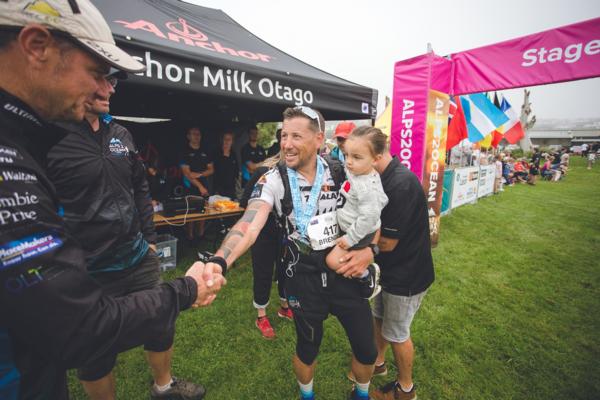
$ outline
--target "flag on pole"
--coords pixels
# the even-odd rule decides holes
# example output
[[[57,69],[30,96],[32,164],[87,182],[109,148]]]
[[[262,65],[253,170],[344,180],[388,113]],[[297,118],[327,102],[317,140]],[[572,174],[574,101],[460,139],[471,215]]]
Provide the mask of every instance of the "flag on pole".
[[[449,120],[450,120],[453,118],[456,112],[457,108],[456,100],[455,100],[454,96],[450,96],[449,105],[449,114],[448,112]]]
[[[458,144],[464,139],[468,138],[467,127],[466,122],[461,103],[459,96],[454,99],[455,106],[455,110],[453,110],[453,117],[450,122],[448,128],[447,138],[446,145],[446,149],[449,150]],[[451,102],[452,105],[452,99]]]
[[[472,143],[476,143],[482,140],[486,136],[491,133],[497,128],[508,121],[510,119],[488,99],[486,95],[480,93],[463,96],[461,98],[461,102],[467,123],[468,137]]]
[[[503,98],[501,104],[501,109],[506,115],[510,120],[504,124],[502,128],[504,134],[504,138],[511,144],[515,144],[516,143],[525,136],[525,134],[518,116],[515,110],[505,98]]]
[[[503,132],[501,131],[502,127],[498,127],[497,129],[492,132],[492,137],[491,146],[496,149],[503,138]],[[494,98],[493,102],[495,106],[499,109],[501,109],[501,105],[496,91],[494,94]]]

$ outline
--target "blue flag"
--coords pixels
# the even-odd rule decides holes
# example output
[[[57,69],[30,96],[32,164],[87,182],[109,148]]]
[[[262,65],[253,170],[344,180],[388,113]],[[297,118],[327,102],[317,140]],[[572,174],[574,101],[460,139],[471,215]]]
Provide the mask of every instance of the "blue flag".
[[[484,94],[479,93],[460,97],[467,124],[468,136],[470,142],[475,143],[481,141],[489,134],[508,121],[509,119],[506,115],[487,98]]]

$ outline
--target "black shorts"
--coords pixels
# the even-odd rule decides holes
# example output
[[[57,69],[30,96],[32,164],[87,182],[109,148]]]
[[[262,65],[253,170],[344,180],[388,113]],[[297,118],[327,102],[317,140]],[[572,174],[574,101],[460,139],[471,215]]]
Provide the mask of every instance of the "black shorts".
[[[153,288],[157,286],[161,283],[159,264],[159,260],[155,252],[150,248],[147,253],[137,265],[126,270],[97,274],[93,276],[102,286],[105,294],[110,296],[117,297],[124,296],[131,293]],[[78,369],[77,374],[79,379],[85,381],[95,381],[107,375],[114,367],[118,355],[115,353],[97,359]],[[169,332],[164,332],[164,335],[144,345],[144,349],[155,352],[162,352],[167,350],[172,346],[174,337],[174,330]]]
[[[377,354],[374,337],[371,309],[368,301],[360,296],[360,283],[354,279],[347,279],[326,268],[324,259],[326,255],[321,252],[316,255],[300,255],[300,259],[294,268],[287,270],[285,289],[289,305],[293,311],[297,335],[296,354],[303,363],[311,365],[316,358],[323,335],[323,323],[330,313],[339,320],[345,331],[350,343],[354,355],[360,363],[368,365],[374,364]]]

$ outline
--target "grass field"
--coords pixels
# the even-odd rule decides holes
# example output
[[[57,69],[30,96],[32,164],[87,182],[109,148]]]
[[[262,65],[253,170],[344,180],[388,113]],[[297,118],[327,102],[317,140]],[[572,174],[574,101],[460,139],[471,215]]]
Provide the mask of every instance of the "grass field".
[[[571,170],[566,179],[558,183],[539,182],[537,186],[519,185],[507,188],[502,194],[482,199],[476,204],[463,206],[442,219],[440,245],[433,251],[437,277],[413,323],[412,335],[417,351],[414,374],[420,399],[582,399],[600,399],[600,164],[591,171],[586,170],[582,159],[573,157]],[[291,367],[295,336],[292,324],[271,318],[278,337],[273,341],[264,341],[254,326],[255,311],[252,306],[252,276],[249,260],[246,255],[228,277],[229,283],[211,308],[184,312],[178,320],[173,370],[177,376],[203,383],[208,391],[206,398],[211,400],[298,399],[297,386]],[[326,324],[315,380],[317,398],[329,400],[345,399],[351,387],[344,375],[348,369],[350,350],[341,327],[333,317]],[[116,370],[118,399],[147,399],[151,376],[140,348],[121,355]],[[165,276],[169,278],[183,274],[192,260],[191,252],[180,259],[179,267]],[[72,398],[85,399],[81,387],[71,375]],[[277,294],[273,289],[270,316],[276,313]],[[374,384],[382,384],[384,379],[376,379]]]

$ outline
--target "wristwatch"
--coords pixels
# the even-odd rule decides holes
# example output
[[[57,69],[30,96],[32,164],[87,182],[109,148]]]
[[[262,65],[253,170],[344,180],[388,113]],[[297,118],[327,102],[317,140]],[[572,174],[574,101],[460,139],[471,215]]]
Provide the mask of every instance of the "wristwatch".
[[[371,243],[367,246],[372,250],[374,256],[378,256],[380,252],[380,250],[377,244]]]

